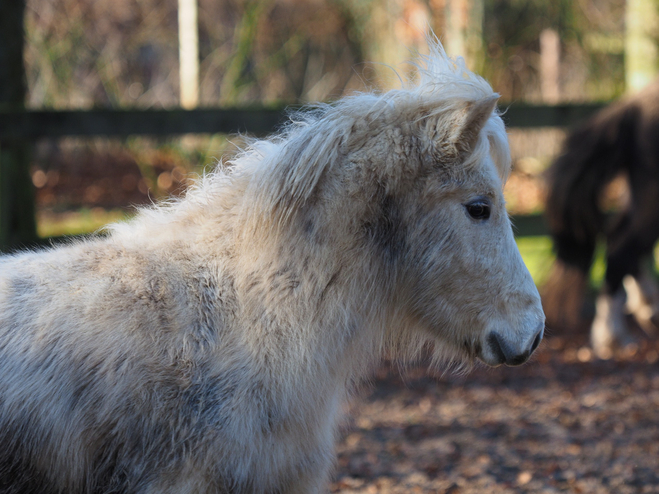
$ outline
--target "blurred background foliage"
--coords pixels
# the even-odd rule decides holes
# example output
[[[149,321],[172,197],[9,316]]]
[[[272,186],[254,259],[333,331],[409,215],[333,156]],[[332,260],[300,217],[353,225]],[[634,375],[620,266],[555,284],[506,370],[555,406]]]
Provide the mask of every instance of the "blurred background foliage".
[[[149,107],[173,107],[179,105],[177,0],[27,0],[27,58],[29,107],[76,108],[128,106]],[[362,61],[362,45],[352,2],[296,0],[289,1],[259,0],[199,0],[200,104],[206,106],[313,101],[342,95],[354,77],[353,66]]]
[[[540,35],[544,29],[555,29],[558,33],[561,45],[560,80],[562,100],[573,102],[612,99],[621,95],[624,90],[624,54],[625,0],[487,0],[484,24],[484,42],[487,46],[483,72],[492,82],[495,88],[508,100],[541,101],[539,73]]]
[[[291,103],[333,99],[356,89],[382,84],[380,67],[364,63],[369,60],[389,63],[401,71],[403,61],[412,57],[406,47],[423,50],[423,32],[429,25],[444,40],[454,20],[446,19],[446,0],[199,0],[200,102],[201,106]],[[26,57],[29,92],[28,106],[34,108],[80,108],[130,106],[149,107],[173,107],[178,105],[177,0],[27,0],[27,44]],[[470,65],[487,77],[507,101],[540,101],[539,34],[548,27],[558,32],[561,45],[560,85],[563,101],[608,100],[620,95],[624,88],[623,45],[625,0],[483,0],[482,34],[480,54],[470,57]],[[469,7],[469,0],[460,3]]]

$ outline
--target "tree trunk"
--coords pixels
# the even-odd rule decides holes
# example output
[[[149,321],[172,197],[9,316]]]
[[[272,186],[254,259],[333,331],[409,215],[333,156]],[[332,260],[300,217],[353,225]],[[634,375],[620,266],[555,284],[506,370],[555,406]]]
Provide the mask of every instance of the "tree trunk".
[[[444,0],[444,11],[443,15],[445,46],[447,53],[454,58],[460,56],[464,58],[469,69],[477,73],[482,70],[483,57],[482,29],[484,13],[484,0]]]
[[[543,101],[548,104],[558,104],[560,100],[560,38],[558,32],[553,29],[544,29],[540,34],[540,62],[541,92]]]

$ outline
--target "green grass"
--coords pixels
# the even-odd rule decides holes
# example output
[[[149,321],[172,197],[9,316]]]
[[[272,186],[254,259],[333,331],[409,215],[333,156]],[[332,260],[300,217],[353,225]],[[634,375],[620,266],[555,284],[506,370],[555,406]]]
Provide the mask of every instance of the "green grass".
[[[538,286],[542,285],[546,280],[555,257],[552,251],[552,244],[551,239],[547,236],[534,236],[530,237],[519,237],[516,239],[519,250],[525,263],[535,282]]]
[[[42,212],[37,214],[37,230],[38,236],[42,238],[72,235],[82,235],[92,233],[98,230],[109,223],[120,221],[128,218],[132,215],[124,210],[115,209],[113,210],[107,210],[100,208],[93,208],[56,214],[48,212]]]
[[[547,279],[555,258],[552,248],[552,242],[550,236],[531,236],[527,237],[518,237],[516,241],[523,259],[537,286],[542,286]],[[605,268],[605,255],[604,244],[599,244],[595,253],[595,259],[590,274],[590,285],[595,288],[600,286],[604,278]]]

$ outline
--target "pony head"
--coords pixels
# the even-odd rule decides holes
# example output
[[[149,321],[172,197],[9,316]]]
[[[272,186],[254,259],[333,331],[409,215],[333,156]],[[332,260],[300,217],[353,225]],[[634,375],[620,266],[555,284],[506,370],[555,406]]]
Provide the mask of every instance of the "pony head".
[[[542,338],[545,321],[538,292],[516,246],[503,197],[503,186],[510,170],[510,155],[504,125],[496,109],[498,96],[484,79],[468,71],[461,60],[451,60],[438,43],[433,43],[430,55],[417,64],[419,77],[401,89],[379,94],[358,94],[296,115],[284,133],[267,141],[257,141],[234,164],[250,170],[245,221],[255,231],[276,233],[256,242],[271,243],[274,238],[291,240],[290,251],[301,252],[291,244],[302,242],[334,280],[343,280],[351,304],[356,304],[373,324],[386,327],[385,345],[417,351],[432,339],[437,356],[463,362],[478,359],[490,365],[518,365],[527,360]]]

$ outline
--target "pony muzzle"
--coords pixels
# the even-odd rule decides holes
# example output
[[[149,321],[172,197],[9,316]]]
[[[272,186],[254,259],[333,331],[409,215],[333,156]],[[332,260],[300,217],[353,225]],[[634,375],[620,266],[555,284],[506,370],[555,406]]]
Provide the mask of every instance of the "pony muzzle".
[[[503,364],[510,366],[517,366],[526,362],[539,345],[544,333],[544,321],[533,334],[531,338],[523,340],[519,343],[512,342],[507,339],[500,333],[496,331],[492,331],[487,335],[485,344],[480,358],[485,363],[492,366],[497,366]]]

